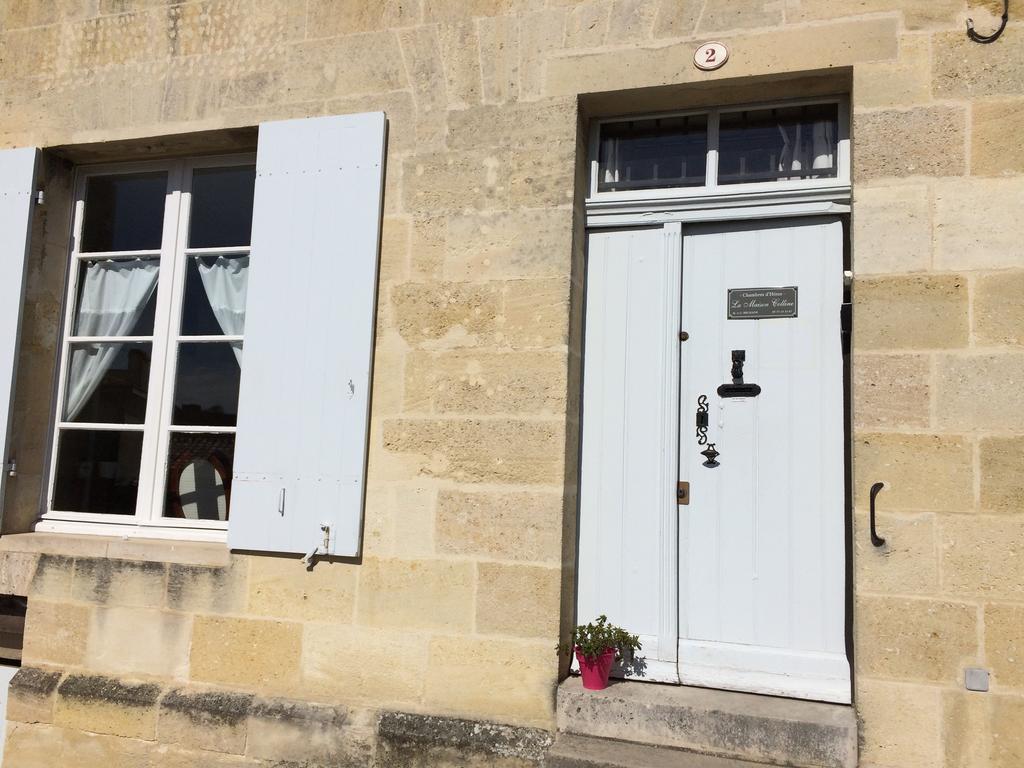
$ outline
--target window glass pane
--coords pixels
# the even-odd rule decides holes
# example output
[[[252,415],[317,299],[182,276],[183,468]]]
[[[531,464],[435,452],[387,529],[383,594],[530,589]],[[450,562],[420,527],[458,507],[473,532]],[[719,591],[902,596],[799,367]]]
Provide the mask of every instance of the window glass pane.
[[[159,266],[159,258],[146,259],[87,261],[79,265],[78,290],[73,332],[74,336],[149,336],[153,334]]]
[[[64,420],[82,423],[143,424],[145,417],[151,358],[151,343],[84,343],[71,345],[65,397]]]
[[[244,334],[245,308],[249,256],[216,255],[192,257],[188,258],[184,302],[181,335],[240,335]]]
[[[131,250],[154,250],[160,248],[161,243],[167,180],[166,171],[89,177],[87,181],[84,218],[80,251],[85,252]]]
[[[719,184],[728,184],[837,177],[838,104],[826,104],[772,109],[761,109],[722,113],[719,134]]]
[[[255,166],[236,166],[230,167],[197,169],[193,172],[189,234],[189,247],[198,248],[209,247],[244,246],[250,243],[255,175]]]
[[[63,430],[60,435],[54,489],[53,510],[130,515],[135,513],[143,435],[141,431]]]
[[[700,186],[706,183],[707,130],[707,115],[685,117],[671,117],[604,123],[601,128],[598,167],[598,190],[602,192],[672,187]]]
[[[227,520],[228,516],[235,438],[233,434],[172,433],[170,437],[164,516],[168,517],[203,520]]]
[[[236,425],[241,355],[241,344],[216,342],[197,343],[192,342],[179,344],[173,413],[173,424],[187,426],[232,426]]]

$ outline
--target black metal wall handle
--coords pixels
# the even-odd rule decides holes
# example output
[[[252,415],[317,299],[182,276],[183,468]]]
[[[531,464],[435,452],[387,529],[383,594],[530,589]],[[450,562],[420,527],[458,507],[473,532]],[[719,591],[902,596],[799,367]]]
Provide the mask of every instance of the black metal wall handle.
[[[967,32],[968,36],[972,41],[983,44],[989,44],[995,42],[1001,35],[1004,31],[1009,20],[1009,0],[1004,0],[1004,10],[1001,19],[1000,25],[996,31],[989,35],[982,35],[975,31],[973,19],[967,18]]]
[[[871,485],[869,503],[869,515],[870,535],[871,543],[876,547],[882,547],[886,543],[885,539],[878,536],[876,528],[876,498],[879,492],[885,487],[885,483],[881,482],[877,482]]]

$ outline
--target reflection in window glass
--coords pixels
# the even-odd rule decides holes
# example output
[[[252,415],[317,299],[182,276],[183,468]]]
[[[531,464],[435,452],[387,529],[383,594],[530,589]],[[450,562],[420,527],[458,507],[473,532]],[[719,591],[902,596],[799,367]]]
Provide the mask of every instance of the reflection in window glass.
[[[141,431],[74,430],[61,430],[58,446],[54,488],[53,509],[62,511],[128,515],[135,515],[143,435]]]
[[[229,167],[196,169],[193,173],[191,195],[191,206],[189,230],[189,248],[244,246],[250,243],[255,177],[255,166],[233,166]]]
[[[166,171],[130,174],[95,176],[87,180],[81,252],[97,252],[135,250],[156,250],[161,246],[167,179]]]
[[[718,184],[752,183],[770,181],[837,177],[838,107],[835,103],[817,105],[722,112],[719,133],[719,159]]]
[[[64,420],[92,424],[143,424],[145,417],[151,358],[151,343],[77,343],[70,346],[70,360],[64,404]]]
[[[655,118],[604,123],[601,127],[598,167],[598,190],[602,192],[705,185],[706,178],[707,136],[707,115]]]
[[[179,343],[179,350],[174,395],[173,424],[184,426],[236,426],[242,348],[240,343],[216,342],[189,343]]]
[[[179,433],[170,434],[164,516],[197,520],[227,520],[228,516],[235,438],[233,434]]]
[[[245,310],[249,256],[205,255],[188,258],[181,335],[240,335],[244,334]]]

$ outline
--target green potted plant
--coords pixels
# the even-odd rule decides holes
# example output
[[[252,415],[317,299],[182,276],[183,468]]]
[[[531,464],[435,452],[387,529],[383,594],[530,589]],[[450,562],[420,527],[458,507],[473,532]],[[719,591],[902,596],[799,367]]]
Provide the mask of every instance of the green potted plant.
[[[638,636],[630,634],[621,628],[609,623],[605,615],[600,615],[595,622],[577,626],[573,633],[571,640],[557,647],[561,653],[574,652],[578,661],[584,689],[601,690],[607,686],[611,668],[616,660],[620,660],[626,655],[642,649]]]

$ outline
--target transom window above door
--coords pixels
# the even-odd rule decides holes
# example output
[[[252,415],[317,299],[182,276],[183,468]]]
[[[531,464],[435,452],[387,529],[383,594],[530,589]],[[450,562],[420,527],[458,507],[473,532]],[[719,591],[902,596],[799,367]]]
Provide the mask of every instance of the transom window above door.
[[[80,171],[76,188],[73,241],[46,519],[219,530],[227,528],[246,315],[246,296],[255,181],[254,157],[243,156],[85,169]]]
[[[694,197],[733,196],[774,191],[789,191],[849,186],[850,177],[848,111],[844,99],[835,99],[737,107],[611,119],[597,121],[592,132],[590,201],[622,201]]]

